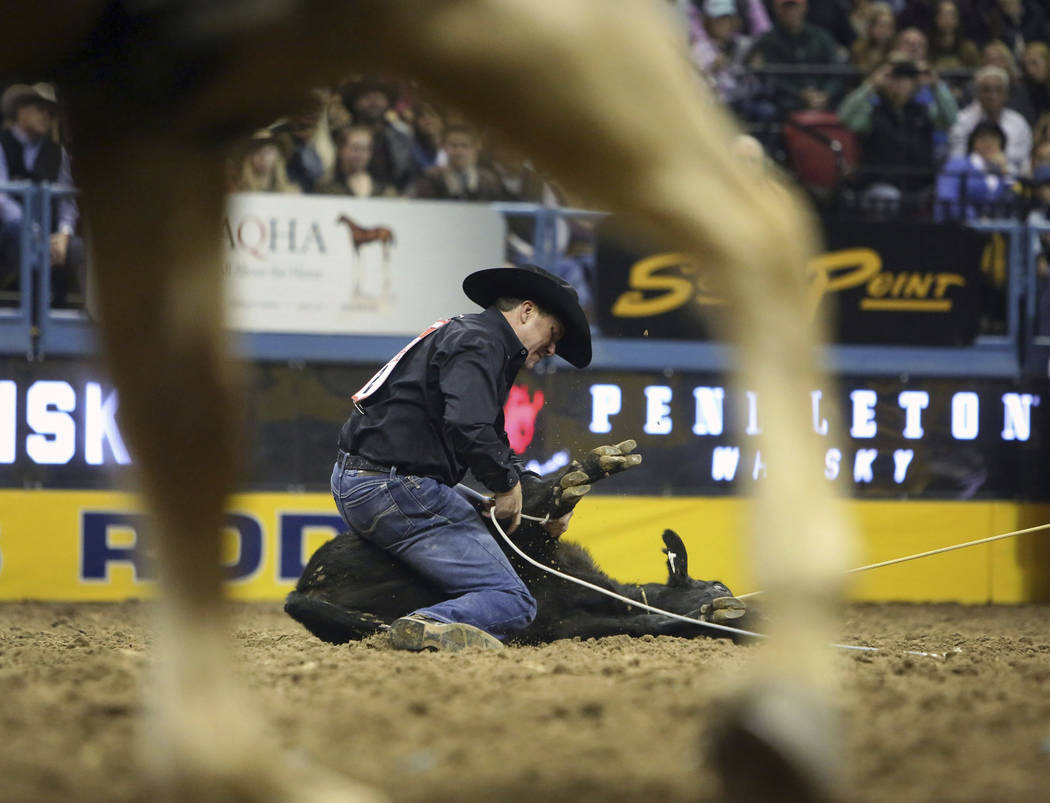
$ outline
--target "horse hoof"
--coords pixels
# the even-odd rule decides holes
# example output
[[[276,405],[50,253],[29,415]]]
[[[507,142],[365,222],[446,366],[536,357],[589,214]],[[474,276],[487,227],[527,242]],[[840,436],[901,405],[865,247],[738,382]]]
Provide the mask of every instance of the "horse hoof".
[[[712,759],[722,778],[725,798],[740,803],[775,800],[785,803],[831,803],[839,798],[840,775],[833,718],[827,705],[809,691],[787,686],[771,686],[750,691],[732,703],[715,726]]]

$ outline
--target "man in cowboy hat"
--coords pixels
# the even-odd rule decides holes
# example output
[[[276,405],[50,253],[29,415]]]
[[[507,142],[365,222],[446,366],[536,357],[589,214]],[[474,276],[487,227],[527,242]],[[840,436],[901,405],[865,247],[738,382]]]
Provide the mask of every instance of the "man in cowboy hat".
[[[4,118],[9,124],[0,134],[0,183],[11,181],[49,182],[63,188],[73,188],[68,153],[51,138],[51,128],[58,108],[53,88],[44,82],[33,85],[13,84],[4,91],[0,104]],[[74,234],[79,212],[73,196],[62,196],[53,203],[50,239],[50,257],[52,268],[62,268],[52,272],[52,284],[57,301],[65,295],[66,287],[78,283],[83,290],[85,259],[83,241]],[[23,224],[22,200],[8,193],[0,193],[0,280],[0,286],[14,286],[18,279],[21,254],[21,231]]]
[[[464,293],[485,311],[437,322],[388,362],[353,398],[357,410],[343,426],[330,485],[339,511],[352,531],[409,565],[450,597],[447,601],[413,612],[391,625],[391,642],[397,649],[458,649],[465,646],[501,647],[501,638],[531,623],[537,604],[489,532],[475,508],[453,489],[469,469],[494,495],[492,514],[512,532],[521,520],[523,468],[512,453],[504,429],[503,406],[520,367],[532,368],[543,358],[556,353],[579,369],[591,361],[590,329],[573,286],[538,267],[529,266],[487,269],[471,273],[463,282]],[[559,536],[567,526],[568,517],[548,524],[552,536]]]

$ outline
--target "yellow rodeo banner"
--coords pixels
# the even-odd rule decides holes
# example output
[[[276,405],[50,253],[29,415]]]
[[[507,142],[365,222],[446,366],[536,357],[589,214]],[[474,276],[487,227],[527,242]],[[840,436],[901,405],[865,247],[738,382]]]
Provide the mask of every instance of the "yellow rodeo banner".
[[[0,490],[0,599],[111,600],[149,596],[153,591],[153,571],[150,558],[148,518],[141,512],[134,495],[102,491],[50,491]],[[273,600],[282,598],[293,586],[310,554],[344,528],[328,493],[306,494],[252,493],[230,498],[221,550],[230,597],[247,600]]]
[[[107,601],[148,597],[154,594],[147,522],[132,495],[106,491],[0,490],[0,600]],[[739,594],[756,589],[743,539],[746,499],[701,497],[601,496],[586,500],[574,518],[570,538],[586,546],[606,572],[624,582],[652,582],[667,579],[660,535],[665,527],[675,530],[684,540],[695,575],[723,580]],[[222,552],[229,596],[238,600],[279,601],[291,590],[310,554],[343,528],[327,493],[245,493],[230,498]],[[996,602],[1036,601],[1050,599],[1050,537],[1037,533],[860,574],[851,588],[853,599],[874,600]],[[854,501],[849,504],[862,534],[862,562],[874,563],[1046,522],[1050,506],[1007,502]]]

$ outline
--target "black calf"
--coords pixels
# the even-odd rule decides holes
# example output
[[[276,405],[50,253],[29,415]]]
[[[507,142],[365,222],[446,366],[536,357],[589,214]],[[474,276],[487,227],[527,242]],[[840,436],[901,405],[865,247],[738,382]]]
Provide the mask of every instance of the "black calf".
[[[311,558],[295,590],[287,598],[284,610],[318,637],[334,644],[369,636],[397,618],[415,610],[441,601],[445,597],[414,571],[352,533],[343,533],[321,547]],[[690,637],[720,634],[712,629],[653,614],[543,572],[508,552],[513,565],[538,601],[537,619],[527,628],[515,634],[515,642],[538,643],[564,638],[617,635],[672,635]],[[727,622],[744,612],[722,583],[694,580],[684,572],[685,548],[679,536],[668,529],[662,534],[668,555],[669,583],[622,584],[604,574],[583,547],[566,541],[536,538],[525,552],[543,564],[633,600],[695,618]]]
[[[320,547],[310,559],[294,591],[286,598],[285,611],[319,638],[334,644],[370,636],[400,616],[441,601],[445,596],[414,571],[353,533],[343,533]],[[721,623],[734,623],[745,611],[723,583],[693,580],[687,573],[687,553],[679,536],[669,529],[663,535],[669,575],[667,584],[624,585],[605,575],[582,546],[550,537],[539,523],[524,520],[513,536],[516,546],[536,561],[615,593],[674,613]],[[716,630],[651,613],[548,574],[522,560],[493,533],[539,604],[536,620],[527,628],[515,634],[514,641],[536,644],[562,638],[616,635],[672,635],[690,637],[721,634]],[[530,482],[524,487],[525,513],[557,517],[568,511],[590,490],[590,483],[641,463],[640,456],[628,454],[635,447],[632,440],[613,447],[600,447],[552,479]]]

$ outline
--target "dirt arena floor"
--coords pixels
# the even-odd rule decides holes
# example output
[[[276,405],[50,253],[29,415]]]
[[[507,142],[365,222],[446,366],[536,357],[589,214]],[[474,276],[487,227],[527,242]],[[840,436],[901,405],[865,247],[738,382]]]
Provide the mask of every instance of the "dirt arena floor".
[[[394,801],[700,801],[721,799],[719,785],[703,757],[704,724],[717,706],[717,694],[745,669],[756,648],[721,641],[623,637],[462,654],[402,654],[389,649],[381,639],[337,648],[315,641],[270,603],[233,605],[233,640],[243,681],[277,729],[285,749],[382,787]],[[1050,799],[1050,606],[856,605],[849,608],[841,639],[885,649],[876,654],[840,653],[851,801],[1037,801]],[[4,801],[144,801],[154,798],[132,760],[141,705],[139,688],[150,662],[149,603],[71,604],[9,603],[0,606],[0,798]],[[908,656],[904,650],[935,652],[943,657]]]

